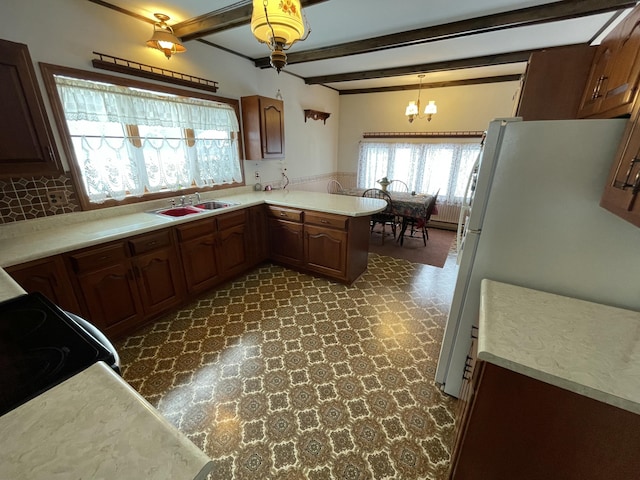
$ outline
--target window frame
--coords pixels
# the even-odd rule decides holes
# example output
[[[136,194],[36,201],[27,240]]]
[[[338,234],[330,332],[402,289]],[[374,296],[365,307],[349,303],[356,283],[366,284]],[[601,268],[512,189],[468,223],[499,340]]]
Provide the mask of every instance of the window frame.
[[[174,197],[181,195],[189,195],[198,192],[214,191],[246,186],[246,179],[244,170],[243,139],[240,112],[240,104],[238,100],[180,88],[85,70],[40,62],[39,65],[58,130],[63,149],[67,158],[73,184],[82,210],[93,210]],[[148,90],[224,103],[232,107],[235,111],[240,129],[237,133],[238,156],[243,178],[242,182],[205,187],[190,187],[175,191],[149,192],[140,197],[128,197],[122,200],[109,199],[101,203],[91,202],[84,187],[81,169],[77,159],[61,102],[55,83],[54,75],[61,75],[86,80],[110,83],[123,86]]]

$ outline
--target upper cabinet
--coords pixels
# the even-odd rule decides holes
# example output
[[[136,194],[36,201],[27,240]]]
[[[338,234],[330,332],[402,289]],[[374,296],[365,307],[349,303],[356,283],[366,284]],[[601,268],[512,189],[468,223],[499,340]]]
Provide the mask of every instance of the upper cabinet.
[[[245,159],[250,160],[284,158],[285,151],[284,138],[284,106],[281,100],[258,96],[241,97],[242,120],[245,150]]]
[[[612,118],[628,115],[632,112],[640,76],[640,8],[636,7],[605,39],[597,49],[580,107],[579,118]]]
[[[588,76],[596,49],[585,44],[557,47],[534,52],[529,59],[517,110],[517,116],[522,117],[525,121],[534,120],[560,120],[577,118],[578,112],[587,75]]]
[[[2,107],[0,118],[0,177],[17,177],[58,174],[62,172],[59,156],[53,137],[51,128],[47,118],[43,101],[38,87],[35,73],[27,46],[23,44],[0,40],[0,103]]]

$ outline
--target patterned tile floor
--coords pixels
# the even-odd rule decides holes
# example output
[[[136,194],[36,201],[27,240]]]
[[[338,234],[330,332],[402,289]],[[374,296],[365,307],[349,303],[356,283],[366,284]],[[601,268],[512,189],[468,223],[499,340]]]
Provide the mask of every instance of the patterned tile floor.
[[[215,461],[211,479],[445,479],[453,435],[455,400],[442,394],[434,384],[433,377],[456,274],[454,253],[450,253],[446,266],[440,269],[370,253],[368,271],[350,287],[267,264],[203,297],[119,343],[124,378],[178,428]]]

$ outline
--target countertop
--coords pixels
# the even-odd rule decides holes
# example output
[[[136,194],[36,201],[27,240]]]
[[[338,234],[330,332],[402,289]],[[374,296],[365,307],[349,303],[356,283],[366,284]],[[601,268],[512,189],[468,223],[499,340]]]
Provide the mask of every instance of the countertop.
[[[106,364],[99,362],[41,395],[0,417],[0,437],[4,439],[0,453],[0,477],[15,480],[77,480],[120,479],[171,480],[204,479],[213,466],[210,459],[165,419],[135,391],[118,377]]]
[[[481,292],[478,343],[478,358],[539,380],[635,413],[640,413],[640,313],[485,279],[481,282]]]
[[[211,194],[203,195],[202,201],[214,199],[239,205],[182,217],[168,217],[148,212],[168,206],[166,200],[100,210],[62,215],[4,225],[0,226],[0,267],[6,267],[69,251],[152,231],[264,203],[302,209],[319,211],[349,216],[365,216],[382,210],[387,206],[385,201],[378,199],[300,191],[278,190],[267,192],[248,192],[232,194]]]

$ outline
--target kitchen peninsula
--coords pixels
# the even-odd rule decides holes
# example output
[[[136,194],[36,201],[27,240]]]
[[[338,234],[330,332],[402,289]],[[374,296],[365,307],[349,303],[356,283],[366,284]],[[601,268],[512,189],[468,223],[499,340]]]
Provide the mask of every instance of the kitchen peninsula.
[[[6,439],[19,430],[23,441],[12,442],[0,457],[0,470],[13,478],[99,478],[200,479],[206,477],[212,463],[201,451],[164,419],[135,391],[103,363],[99,362],[0,417],[0,431]],[[311,220],[336,230],[342,227],[345,237],[352,233],[343,227],[355,218],[368,239],[368,216],[385,208],[386,204],[376,199],[366,199],[307,192],[274,191],[270,192],[243,192],[232,195],[216,195],[216,199],[234,204],[220,211],[208,211],[185,217],[168,217],[148,212],[166,206],[166,200],[94,212],[86,212],[4,226],[0,230],[0,266],[8,267],[91,247],[97,247],[144,234],[156,235],[174,228],[185,228],[248,209],[257,207],[288,215],[292,212],[312,212]],[[0,301],[9,300],[26,292],[4,271],[0,268]],[[134,239],[132,244],[137,248],[145,246]]]

